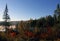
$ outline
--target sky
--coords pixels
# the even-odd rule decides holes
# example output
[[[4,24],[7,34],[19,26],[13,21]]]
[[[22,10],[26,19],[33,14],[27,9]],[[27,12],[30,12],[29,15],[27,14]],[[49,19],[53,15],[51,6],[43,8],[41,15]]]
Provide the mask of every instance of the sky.
[[[53,15],[54,13],[55,8],[56,9],[58,2],[60,5],[60,0],[0,0],[0,21],[3,21],[3,16],[6,4],[7,4],[8,8],[8,13],[10,17],[11,21],[15,21],[28,20],[31,18],[33,19],[37,19],[43,17],[50,15]]]

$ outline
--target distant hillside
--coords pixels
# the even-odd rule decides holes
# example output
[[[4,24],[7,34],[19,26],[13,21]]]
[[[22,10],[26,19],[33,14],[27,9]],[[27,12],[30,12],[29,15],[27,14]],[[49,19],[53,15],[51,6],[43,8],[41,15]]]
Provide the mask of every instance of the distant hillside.
[[[21,21],[10,21],[11,25],[15,25],[19,23]],[[0,25],[2,25],[4,21],[0,21]]]

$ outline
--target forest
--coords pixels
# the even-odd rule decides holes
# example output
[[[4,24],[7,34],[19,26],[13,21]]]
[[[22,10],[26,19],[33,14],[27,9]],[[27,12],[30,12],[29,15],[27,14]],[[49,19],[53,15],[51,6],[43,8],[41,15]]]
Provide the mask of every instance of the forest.
[[[9,29],[5,32],[0,32],[0,41],[60,41],[60,8],[58,7],[56,11],[55,9],[55,13],[54,12],[53,16],[49,15],[45,17],[42,17],[38,19],[32,19],[25,21],[21,21],[16,25],[16,29],[15,30]],[[55,14],[56,12],[58,14]]]

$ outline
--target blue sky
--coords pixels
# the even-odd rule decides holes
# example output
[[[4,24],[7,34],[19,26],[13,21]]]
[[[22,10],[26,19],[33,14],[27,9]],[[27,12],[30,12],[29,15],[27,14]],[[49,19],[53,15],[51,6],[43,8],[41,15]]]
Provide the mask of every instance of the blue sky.
[[[0,21],[4,20],[2,19],[3,17],[4,12],[6,4],[7,2],[8,8],[8,13],[10,16],[11,20],[17,21],[20,20],[29,20],[30,18],[35,19],[36,19],[50,15],[53,15],[54,14],[54,10],[55,10],[58,3],[60,3],[60,0],[0,0]]]

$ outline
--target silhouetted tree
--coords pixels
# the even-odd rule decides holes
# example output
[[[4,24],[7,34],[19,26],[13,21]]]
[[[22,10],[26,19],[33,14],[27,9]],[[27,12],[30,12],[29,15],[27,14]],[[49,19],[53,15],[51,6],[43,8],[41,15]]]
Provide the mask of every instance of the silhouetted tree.
[[[47,25],[52,26],[54,25],[54,19],[50,14],[47,18]]]

